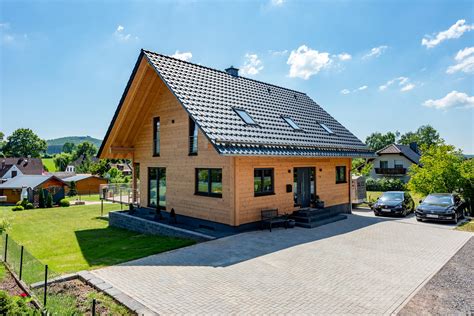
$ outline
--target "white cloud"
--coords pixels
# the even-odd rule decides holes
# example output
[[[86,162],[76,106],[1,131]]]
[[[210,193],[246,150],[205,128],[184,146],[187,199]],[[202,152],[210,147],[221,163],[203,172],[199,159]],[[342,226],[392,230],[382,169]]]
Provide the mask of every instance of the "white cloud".
[[[179,52],[179,50],[177,50],[171,57],[185,61],[187,61],[191,60],[192,56],[192,53],[190,52]]]
[[[290,55],[288,59],[287,63],[290,67],[289,76],[293,78],[298,77],[307,80],[313,75],[319,73],[322,69],[326,68],[330,65],[332,61],[329,56],[329,53],[325,52],[319,52],[315,50],[309,48],[305,45],[301,45],[297,50],[293,50]]]
[[[449,74],[451,74],[461,71],[459,72],[470,73],[474,73],[474,47],[469,47],[459,51],[458,52],[455,57],[455,59],[457,62],[456,64],[449,67],[448,68],[446,72]]]
[[[351,93],[350,92],[350,90],[346,89],[344,89],[339,92],[344,95]]]
[[[125,29],[122,25],[118,25],[115,32],[114,31],[114,35],[118,41],[123,42],[127,42],[131,40],[132,39],[138,40],[138,37],[134,36],[132,36],[129,32],[128,35],[125,31]]]
[[[415,88],[415,84],[411,83],[408,84],[404,86],[399,90],[402,92],[406,92],[411,90]]]
[[[363,59],[373,58],[377,58],[378,57],[385,52],[388,48],[388,46],[384,45],[383,45],[376,47],[372,48],[370,52],[363,56]]]
[[[256,75],[264,68],[262,64],[262,61],[259,59],[257,54],[248,54],[248,52],[245,56],[245,60],[244,64],[241,68],[242,74],[245,75]]]
[[[339,54],[336,56],[340,59],[338,60],[345,61],[352,59],[352,56],[349,54],[344,52],[344,53]]]
[[[367,89],[369,87],[366,85],[364,85],[356,89],[359,91],[362,91]]]
[[[282,6],[284,4],[285,0],[270,0],[270,5],[275,6]]]
[[[448,39],[455,39],[460,37],[466,32],[470,31],[474,29],[474,24],[470,25],[466,25],[464,19],[459,20],[447,30],[438,33],[438,34],[430,36],[426,34],[420,43],[428,48],[432,48],[436,46],[442,42]]]
[[[270,50],[268,51],[271,55],[276,56],[284,56],[288,54],[288,50],[285,50],[279,51]]]
[[[437,100],[430,99],[424,102],[423,106],[439,109],[446,110],[450,108],[474,108],[474,96],[468,96],[466,93],[458,92],[454,90],[449,93],[444,97],[440,99],[435,99]]]

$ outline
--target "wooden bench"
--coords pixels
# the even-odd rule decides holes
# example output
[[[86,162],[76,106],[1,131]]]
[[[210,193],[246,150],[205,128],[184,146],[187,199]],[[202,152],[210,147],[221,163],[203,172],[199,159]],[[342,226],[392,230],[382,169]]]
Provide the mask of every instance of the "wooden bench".
[[[285,228],[285,230],[288,226],[288,217],[285,215],[282,216],[278,215],[278,211],[277,207],[272,209],[262,209],[261,212],[261,228],[262,230],[266,224],[269,228],[270,232],[272,231],[272,226],[275,224],[283,224]]]

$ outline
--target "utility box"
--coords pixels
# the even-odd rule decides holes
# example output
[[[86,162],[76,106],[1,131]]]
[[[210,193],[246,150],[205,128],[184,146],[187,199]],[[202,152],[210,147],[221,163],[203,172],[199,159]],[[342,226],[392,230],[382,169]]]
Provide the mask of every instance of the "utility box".
[[[360,204],[366,202],[366,192],[365,177],[363,176],[352,175],[351,184],[351,193],[352,203],[355,204]]]

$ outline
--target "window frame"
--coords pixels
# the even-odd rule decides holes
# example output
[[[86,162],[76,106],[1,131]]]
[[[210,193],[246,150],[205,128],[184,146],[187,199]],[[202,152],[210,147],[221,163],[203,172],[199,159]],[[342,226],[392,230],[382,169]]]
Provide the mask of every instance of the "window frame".
[[[388,160],[380,160],[379,163],[379,168],[382,169],[387,169],[389,168],[389,164]],[[382,167],[382,163],[386,163],[386,167]]]
[[[205,196],[217,198],[222,198],[222,193],[213,193],[212,190],[212,170],[219,170],[221,174],[221,186],[223,183],[222,184],[223,175],[222,168],[195,168],[195,195]],[[208,191],[206,192],[199,191],[199,181],[198,174],[200,170],[207,170],[208,172]]]
[[[336,184],[347,183],[347,166],[336,166]],[[339,169],[342,168],[343,168],[344,172],[344,178],[343,180],[339,179]]]
[[[165,187],[167,187],[166,178],[166,167],[148,167],[147,174],[147,195],[148,193],[147,202],[147,207],[156,209],[157,208],[161,210],[166,210],[166,194],[165,197],[165,206],[160,205],[160,177],[163,173],[164,170],[165,180]],[[151,188],[150,184],[151,176],[152,169],[156,169],[156,173],[157,177],[153,179],[157,181],[157,205],[153,205],[149,202],[151,202]]]
[[[333,130],[326,125],[325,123],[319,122],[318,123],[327,133],[331,135],[335,134]]]
[[[188,155],[191,156],[197,156],[198,154],[198,127],[195,121],[190,117],[189,118],[189,130],[188,137],[189,135],[188,150]],[[194,143],[195,140],[196,152],[192,151]],[[194,135],[195,130],[196,131],[196,135]]]
[[[399,168],[400,169],[404,168],[404,165],[402,160],[394,160],[394,167],[395,169]],[[397,164],[397,162],[399,163],[401,164]]]
[[[271,195],[275,195],[274,168],[254,168],[254,174],[253,178],[254,188],[254,197],[265,196]],[[270,170],[271,172],[271,178],[272,190],[270,191],[264,191],[256,192],[255,189],[255,172],[258,171],[262,171],[261,175],[260,176],[261,186],[263,189],[264,177],[265,179],[264,172],[266,170]]]
[[[298,131],[302,131],[301,127],[290,117],[288,116],[282,116],[282,119],[294,130]]]
[[[233,108],[234,111],[246,125],[257,126],[259,126],[258,125],[255,120],[245,109],[241,108]],[[244,115],[247,115],[251,122],[249,123],[247,119],[240,113],[242,112],[246,114]]]
[[[159,145],[161,142],[161,127],[160,117],[154,117],[153,120],[153,157],[159,157],[160,155],[160,145],[157,146],[157,140]],[[157,127],[157,123],[159,123],[160,125],[159,131],[160,135],[157,139],[157,131],[158,131]],[[158,148],[158,152],[157,150]]]

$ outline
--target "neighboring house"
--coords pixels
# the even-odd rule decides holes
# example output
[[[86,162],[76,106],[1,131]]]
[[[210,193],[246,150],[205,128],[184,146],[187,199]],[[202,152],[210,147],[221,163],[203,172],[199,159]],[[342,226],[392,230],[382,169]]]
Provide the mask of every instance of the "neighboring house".
[[[92,194],[96,194],[100,193],[100,184],[107,184],[107,180],[98,176],[93,175],[89,174],[78,174],[73,176],[61,179],[70,185],[73,180],[76,185],[76,190],[79,195]]]
[[[121,171],[124,176],[127,176],[132,175],[132,170],[131,166],[127,163],[111,163],[110,166],[110,168],[116,168],[120,171]]]
[[[142,50],[98,154],[101,159],[131,159],[134,172],[132,181],[135,187],[139,173],[141,207],[160,208],[167,211],[174,209],[176,213],[214,225],[222,224],[233,227],[252,226],[261,219],[261,209],[278,208],[280,213],[290,213],[299,208],[307,206],[318,196],[325,201],[325,207],[335,212],[351,212],[350,189],[351,157],[374,157],[373,152],[362,142],[304,93],[241,77],[236,69],[231,67],[224,72],[151,52]]]
[[[419,165],[421,156],[418,150],[416,143],[413,143],[409,146],[396,144],[392,144],[376,152],[377,157],[371,161],[374,164],[369,177],[376,178],[396,178],[408,183],[409,176],[407,173],[411,165],[415,164]]]
[[[53,196],[53,201],[56,203],[65,196],[65,189],[67,185],[63,180],[51,175],[24,175],[20,176],[17,176],[8,180],[0,185],[0,196],[6,196],[6,203],[13,204],[21,200],[21,194],[23,189],[26,189],[28,193],[28,201],[38,203],[38,193],[39,189],[44,189],[49,191]]]
[[[43,164],[40,158],[19,158],[11,157],[9,158],[0,158],[0,183],[8,179],[12,178],[16,176],[25,175],[43,175]]]
[[[57,172],[50,172],[46,173],[49,175],[53,175],[57,177],[58,178],[62,179],[74,176],[77,174],[75,172],[59,171],[55,171]]]
[[[65,172],[71,173],[75,173],[75,166],[73,165],[67,165],[65,169]]]

